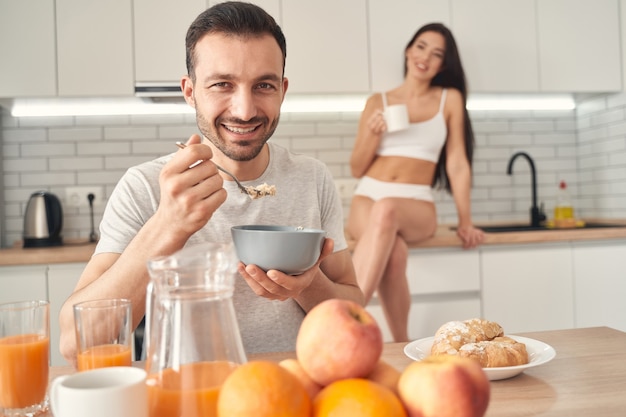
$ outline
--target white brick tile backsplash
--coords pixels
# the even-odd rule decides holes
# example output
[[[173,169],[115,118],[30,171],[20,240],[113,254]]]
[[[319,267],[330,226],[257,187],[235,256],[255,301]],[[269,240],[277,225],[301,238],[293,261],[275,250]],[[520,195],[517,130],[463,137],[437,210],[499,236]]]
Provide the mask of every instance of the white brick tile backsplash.
[[[356,134],[357,128],[356,123],[341,122],[343,123],[319,123],[316,129],[316,133],[323,136],[330,135],[338,136],[339,135],[348,135],[352,136]]]
[[[36,144],[30,143],[21,145],[20,153],[22,157],[43,156],[53,156],[74,155],[75,143],[58,143],[53,144],[44,142]]]
[[[75,174],[72,172],[46,172],[44,173],[26,173],[21,175],[20,180],[21,186],[29,187],[34,186],[34,187],[41,186],[48,187],[58,185],[73,185],[75,180]]]
[[[114,141],[115,142],[107,141],[82,143],[82,142],[77,143],[77,155],[127,155],[130,153],[132,142],[127,140],[122,142]]]
[[[93,127],[50,128],[48,135],[50,141],[58,142],[91,141],[103,139],[103,131],[102,127],[97,126]]]
[[[38,129],[30,128],[23,129],[17,128],[11,128],[3,130],[3,143],[18,143],[41,142],[47,140],[47,130],[42,128],[36,128]]]
[[[577,103],[576,112],[578,116],[585,116],[594,113],[598,113],[607,110],[607,101],[606,96],[601,96],[588,99]]]
[[[85,125],[107,126],[111,126],[120,125],[122,126],[130,124],[131,117],[124,115],[119,115],[115,116],[114,115],[110,116],[74,116],[74,124],[78,126]]]
[[[605,112],[591,115],[591,125],[594,126],[603,125],[620,122],[624,121],[624,109],[612,109]]]
[[[30,158],[8,159],[8,158],[3,161],[3,166],[4,174],[17,172],[20,173],[39,172],[48,170],[46,158]]]
[[[130,116],[130,125],[144,125],[153,126],[173,124],[185,124],[185,116],[182,114],[174,114],[170,115],[134,115]]]
[[[157,134],[148,139],[156,139],[165,141],[169,141],[173,142],[180,141],[186,142],[192,134],[199,134],[199,130],[195,124],[181,124],[179,125],[166,125],[158,126]]]
[[[126,169],[122,170],[117,170],[95,171],[86,171],[78,173],[76,183],[76,185],[110,185],[113,187],[125,172]]]
[[[62,117],[27,117],[16,119],[18,120],[18,124],[21,128],[32,127],[46,127],[46,128],[54,126],[65,126],[72,125],[73,121],[73,117],[69,116],[64,116]]]
[[[119,140],[148,139],[154,139],[157,134],[157,130],[156,126],[126,126],[122,127],[104,127],[104,140]]]
[[[2,180],[4,187],[8,187],[10,188],[15,187],[19,187],[19,181],[20,177],[19,174],[14,174],[6,173],[6,171],[3,175]]]
[[[88,157],[81,157],[78,156],[74,157],[49,158],[49,167],[50,171],[60,171],[58,170],[66,171],[70,169],[74,171],[87,170],[93,170],[95,169],[100,170],[104,168],[104,159],[102,156]]]
[[[323,149],[324,150],[340,150],[342,144],[340,138],[336,137],[301,137],[293,141],[292,150],[297,152],[312,151]]]
[[[311,136],[316,134],[316,125],[312,123],[293,123],[289,124],[282,122],[280,123],[275,132],[275,137],[307,136]]]
[[[624,138],[624,135],[626,135],[626,122],[619,122],[606,127],[604,131],[607,134],[604,136],[617,137]],[[597,137],[597,139],[601,139],[601,137]]]
[[[511,122],[511,132],[550,132],[554,131],[555,127],[555,123],[551,120],[545,120],[547,121],[539,120],[525,120],[521,121],[515,121]]]
[[[149,157],[137,156],[108,156],[103,158],[104,160],[103,168],[107,170],[125,170],[132,166],[138,165],[154,158]]]

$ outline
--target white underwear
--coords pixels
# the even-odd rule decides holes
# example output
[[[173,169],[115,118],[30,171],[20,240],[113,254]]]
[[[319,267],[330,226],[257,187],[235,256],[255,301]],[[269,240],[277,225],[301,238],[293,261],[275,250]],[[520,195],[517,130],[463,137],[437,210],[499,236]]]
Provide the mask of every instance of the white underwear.
[[[368,197],[375,201],[385,198],[406,198],[430,202],[434,201],[431,187],[427,185],[402,183],[388,182],[381,181],[370,177],[364,176],[360,180],[355,190],[354,195],[358,195]]]

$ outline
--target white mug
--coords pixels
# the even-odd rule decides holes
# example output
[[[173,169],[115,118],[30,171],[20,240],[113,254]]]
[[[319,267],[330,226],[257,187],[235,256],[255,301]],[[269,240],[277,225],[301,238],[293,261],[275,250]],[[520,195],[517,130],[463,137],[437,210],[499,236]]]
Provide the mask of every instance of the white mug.
[[[384,110],[384,117],[387,127],[387,132],[393,132],[403,130],[408,128],[410,124],[409,119],[407,106],[404,104],[396,104],[387,106]]]
[[[95,369],[59,377],[52,381],[49,394],[52,412],[55,417],[148,417],[148,412],[146,378],[147,374],[144,369],[133,367],[110,367]]]

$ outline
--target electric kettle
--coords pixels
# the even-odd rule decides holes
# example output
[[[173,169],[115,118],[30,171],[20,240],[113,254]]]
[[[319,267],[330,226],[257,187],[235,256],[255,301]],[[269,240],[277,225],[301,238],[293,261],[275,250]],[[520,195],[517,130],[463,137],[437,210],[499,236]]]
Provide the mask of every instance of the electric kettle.
[[[27,204],[24,217],[23,248],[58,246],[63,245],[61,233],[63,222],[63,216],[61,204],[57,196],[51,193],[43,191],[38,191],[31,195]]]

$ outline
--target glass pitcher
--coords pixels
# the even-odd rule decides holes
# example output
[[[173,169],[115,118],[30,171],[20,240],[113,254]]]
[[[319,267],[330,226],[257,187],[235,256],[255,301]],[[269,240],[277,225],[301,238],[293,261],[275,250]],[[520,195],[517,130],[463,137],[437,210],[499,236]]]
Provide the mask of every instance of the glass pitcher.
[[[146,308],[146,368],[150,417],[164,416],[203,417],[216,415],[216,404],[220,386],[226,378],[238,365],[247,362],[232,301],[237,260],[232,245],[209,243],[186,248],[172,255],[148,261],[148,269],[151,279],[147,289]]]

